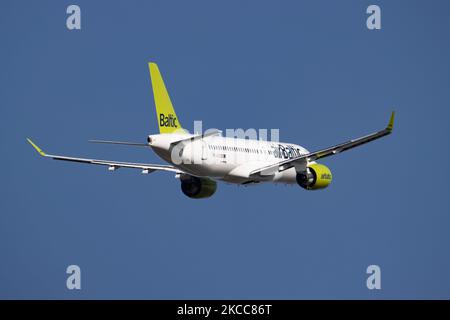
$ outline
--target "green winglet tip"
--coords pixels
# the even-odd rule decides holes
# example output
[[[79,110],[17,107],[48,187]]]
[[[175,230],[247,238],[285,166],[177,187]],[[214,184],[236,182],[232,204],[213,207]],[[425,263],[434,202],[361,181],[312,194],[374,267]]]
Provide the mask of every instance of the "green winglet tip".
[[[27,140],[33,147],[41,156],[46,156],[46,154],[42,151],[43,150],[39,148],[31,139],[27,138]]]
[[[390,131],[392,131],[394,125],[395,111],[392,111],[391,115],[387,128]]]

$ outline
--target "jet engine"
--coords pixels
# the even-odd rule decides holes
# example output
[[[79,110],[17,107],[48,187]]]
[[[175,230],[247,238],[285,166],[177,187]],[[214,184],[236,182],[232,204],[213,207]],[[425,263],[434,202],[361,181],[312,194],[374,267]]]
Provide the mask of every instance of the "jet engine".
[[[181,187],[182,191],[187,197],[197,199],[210,197],[215,193],[217,188],[217,184],[215,181],[208,178],[200,178],[188,175],[184,175],[180,177],[181,183]]]
[[[332,181],[332,174],[330,170],[327,166],[320,164],[316,163],[308,165],[306,171],[302,172],[298,172],[296,176],[297,183],[303,188],[309,190],[313,190],[326,188]]]

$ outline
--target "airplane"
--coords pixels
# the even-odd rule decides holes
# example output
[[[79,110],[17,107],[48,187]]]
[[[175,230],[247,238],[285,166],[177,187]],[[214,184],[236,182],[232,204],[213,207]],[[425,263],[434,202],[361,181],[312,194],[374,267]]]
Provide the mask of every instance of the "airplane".
[[[168,164],[152,164],[112,161],[47,154],[34,143],[31,139],[27,138],[28,142],[32,145],[41,156],[58,160],[106,166],[110,172],[122,168],[132,168],[141,170],[144,175],[156,171],[163,171],[175,173],[175,177],[180,180],[182,192],[189,198],[198,199],[211,197],[217,191],[217,181],[241,185],[255,184],[265,182],[296,184],[307,190],[315,190],[327,188],[332,181],[332,174],[330,168],[316,161],[343,152],[391,134],[393,129],[395,112],[391,114],[387,127],[374,133],[326,148],[311,152],[299,145],[288,143],[231,137],[223,137],[220,130],[212,130],[208,132],[191,134],[183,128],[175,111],[158,67],[156,63],[149,62],[149,69],[159,130],[159,134],[152,134],[147,136],[147,143],[143,143],[103,140],[89,140],[95,143],[100,143],[146,147],[151,149]]]

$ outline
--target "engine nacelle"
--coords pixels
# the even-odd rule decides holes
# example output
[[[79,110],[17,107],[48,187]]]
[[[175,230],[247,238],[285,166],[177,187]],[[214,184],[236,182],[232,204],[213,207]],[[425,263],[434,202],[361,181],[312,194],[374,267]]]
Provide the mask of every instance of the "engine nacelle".
[[[330,170],[327,166],[320,164],[315,163],[315,164],[308,165],[306,171],[302,173],[297,173],[296,179],[298,184],[303,188],[309,190],[313,190],[326,188],[332,181],[332,174]]]
[[[196,199],[205,198],[211,197],[216,191],[217,187],[217,183],[213,180],[206,178],[200,178],[187,175],[184,175],[180,177],[181,183],[181,187],[182,191],[187,197]]]

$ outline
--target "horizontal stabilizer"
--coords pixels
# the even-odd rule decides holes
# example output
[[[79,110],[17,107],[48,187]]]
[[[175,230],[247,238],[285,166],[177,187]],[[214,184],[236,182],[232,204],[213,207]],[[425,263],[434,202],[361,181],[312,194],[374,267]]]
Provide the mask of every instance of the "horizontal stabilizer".
[[[136,146],[148,147],[149,145],[145,143],[129,142],[119,141],[101,140],[89,140],[89,142],[94,143],[111,144],[123,145]]]

